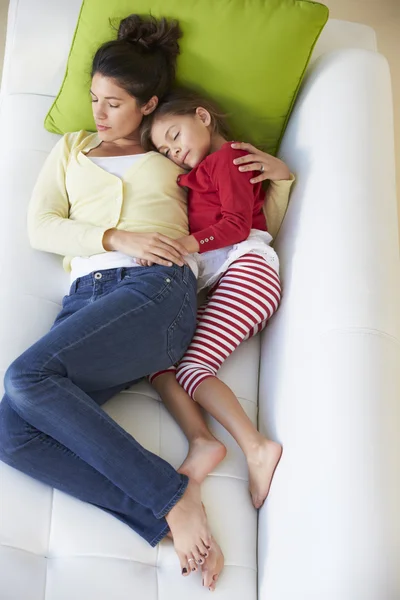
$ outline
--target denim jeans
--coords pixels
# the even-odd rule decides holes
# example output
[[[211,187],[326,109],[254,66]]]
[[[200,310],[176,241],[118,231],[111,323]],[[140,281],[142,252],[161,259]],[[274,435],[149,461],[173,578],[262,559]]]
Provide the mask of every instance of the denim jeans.
[[[196,300],[196,279],[188,267],[165,267],[157,265],[152,267],[123,268],[100,271],[78,279],[74,283],[51,330],[12,363],[5,375],[5,395],[0,404],[0,459],[12,466],[37,479],[113,514],[154,546],[169,532],[165,516],[182,496],[188,484],[187,477],[177,473],[167,462],[143,448],[137,441],[104,412],[100,406],[115,394],[154,370],[165,369],[180,359],[190,342],[195,328]]]

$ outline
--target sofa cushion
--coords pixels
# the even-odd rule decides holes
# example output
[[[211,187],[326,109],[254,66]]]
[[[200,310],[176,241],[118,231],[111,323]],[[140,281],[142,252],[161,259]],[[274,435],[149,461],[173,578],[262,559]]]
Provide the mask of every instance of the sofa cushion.
[[[228,114],[234,138],[250,140],[270,152],[275,153],[296,96],[303,75],[315,43],[328,17],[328,9],[323,5],[302,0],[227,0],[222,2],[189,0],[182,2],[178,0],[115,0],[112,4],[107,0],[84,0],[71,48],[65,77],[59,93],[45,121],[45,126],[49,131],[60,133],[84,129],[95,131],[89,94],[91,62],[97,47],[102,43],[116,36],[115,25],[132,12],[178,18],[184,33],[181,45],[182,53],[178,62],[178,82],[203,90],[216,100]]]

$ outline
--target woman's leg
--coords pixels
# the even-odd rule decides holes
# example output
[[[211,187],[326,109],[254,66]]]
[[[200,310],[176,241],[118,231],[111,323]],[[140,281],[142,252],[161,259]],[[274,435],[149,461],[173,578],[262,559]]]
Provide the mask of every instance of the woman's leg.
[[[6,394],[11,408],[34,429],[45,434],[70,450],[140,505],[150,510],[156,519],[166,518],[172,532],[176,549],[182,560],[204,548],[203,539],[207,544],[210,536],[202,508],[198,488],[164,461],[143,448],[101,409],[89,395],[93,392],[112,387],[144,376],[154,364],[160,369],[179,358],[193,330],[194,320],[191,307],[194,303],[195,288],[186,269],[160,268],[134,273],[136,269],[103,271],[100,279],[91,278],[87,289],[88,277],[82,278],[82,287],[75,292],[86,300],[89,293],[90,301],[83,308],[69,316],[16,360],[7,371],[5,379]],[[122,278],[122,271],[133,274]]]
[[[260,507],[267,496],[274,471],[279,461],[282,449],[280,445],[265,438],[258,432],[230,388],[215,376],[222,363],[246,337],[264,326],[266,322],[278,308],[281,292],[279,278],[275,271],[259,256],[251,254],[242,257],[233,263],[219,281],[211,296],[188,349],[177,370],[177,380],[190,395],[231,433],[244,452],[248,463],[250,491],[256,508]]]
[[[34,478],[42,482],[67,493],[83,501],[88,502],[108,512],[125,523],[154,547],[168,532],[169,528],[165,518],[156,519],[151,510],[134,501],[122,490],[67,448],[52,438],[34,428],[25,421],[11,408],[9,399],[5,396],[0,403],[0,460]]]

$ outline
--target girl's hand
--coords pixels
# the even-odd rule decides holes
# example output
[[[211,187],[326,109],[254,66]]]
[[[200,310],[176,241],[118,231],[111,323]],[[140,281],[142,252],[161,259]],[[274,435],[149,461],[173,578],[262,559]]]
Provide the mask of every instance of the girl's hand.
[[[235,149],[239,149],[250,152],[247,155],[237,158],[232,162],[236,165],[242,165],[238,167],[240,171],[261,171],[258,175],[249,181],[253,184],[269,179],[273,181],[280,180],[286,180],[290,179],[290,171],[286,164],[281,160],[260,150],[252,145],[247,143],[239,142],[237,143],[232,143],[231,147]]]
[[[151,261],[143,259],[137,259],[136,262],[143,267],[149,267],[153,266],[154,263]]]
[[[130,256],[156,264],[167,266],[174,264],[182,267],[185,263],[184,258],[188,253],[185,247],[178,241],[158,233],[135,233],[114,229],[107,230],[103,237],[103,246],[106,251],[119,251]]]

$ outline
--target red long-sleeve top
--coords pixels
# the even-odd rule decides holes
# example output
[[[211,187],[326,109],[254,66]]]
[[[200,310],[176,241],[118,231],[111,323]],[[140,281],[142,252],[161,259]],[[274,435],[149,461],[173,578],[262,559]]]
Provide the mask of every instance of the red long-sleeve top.
[[[245,240],[249,235],[251,228],[267,231],[263,207],[265,195],[261,183],[251,184],[250,179],[257,175],[253,172],[240,172],[233,162],[234,158],[248,154],[247,152],[233,149],[230,143],[225,143],[219,150],[209,155],[196,167],[189,172],[178,177],[178,184],[182,187],[188,187],[188,215],[190,232],[200,244],[200,253],[232,245]]]

